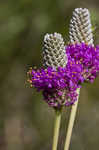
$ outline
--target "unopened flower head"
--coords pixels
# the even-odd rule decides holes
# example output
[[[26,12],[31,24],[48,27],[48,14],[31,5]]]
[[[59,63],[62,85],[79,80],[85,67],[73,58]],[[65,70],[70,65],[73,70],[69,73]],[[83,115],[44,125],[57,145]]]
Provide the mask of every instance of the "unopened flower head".
[[[89,9],[83,8],[76,8],[73,12],[72,18],[71,18],[70,22],[69,35],[70,39],[70,43],[75,44],[73,43],[78,43],[85,42],[85,43],[93,45],[93,40],[92,27],[90,18],[90,14],[88,10]]]
[[[65,47],[63,39],[61,34],[57,33],[53,33],[55,34],[46,34],[44,38],[43,49],[43,64],[45,68],[50,66],[56,68],[62,66],[60,67],[65,67],[67,62],[67,59],[65,51]]]

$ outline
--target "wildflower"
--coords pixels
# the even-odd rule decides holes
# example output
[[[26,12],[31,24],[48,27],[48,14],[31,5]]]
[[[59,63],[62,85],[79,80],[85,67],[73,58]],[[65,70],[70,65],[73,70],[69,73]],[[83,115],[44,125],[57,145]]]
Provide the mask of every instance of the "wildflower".
[[[73,73],[69,71],[70,68],[67,69],[66,66],[68,62],[67,56],[65,50],[65,48],[62,36],[58,33],[53,33],[55,34],[46,34],[44,38],[43,55],[43,62],[44,68],[42,68],[39,70],[37,70],[33,69],[29,71],[29,78],[30,84],[34,87],[39,91],[42,91],[44,98],[45,101],[51,106],[60,108],[60,107],[65,105],[66,106],[72,104],[76,101],[77,97],[76,88],[77,90],[78,85],[76,84],[75,75],[73,77]],[[72,78],[71,76],[72,74]],[[74,70],[75,72],[75,69]]]
[[[74,103],[77,99],[77,95],[76,91],[81,85],[81,83],[88,81],[93,82],[94,80],[97,76],[99,72],[99,46],[96,46],[96,49],[94,46],[88,45],[84,43],[80,43],[82,44],[71,44],[66,46],[66,53],[68,61],[66,65],[66,67],[57,67],[57,69],[54,67],[47,67],[45,70],[44,68],[37,70],[32,69],[29,73],[30,77],[30,84],[34,87],[39,91],[42,91],[44,98],[44,99],[50,106],[59,108],[62,106],[68,106],[74,104]]]
[[[76,8],[73,13],[73,16],[70,22],[69,37],[70,35],[70,44],[65,46],[64,43],[62,36],[58,33],[50,34],[46,34],[44,38],[43,49],[43,68],[37,70],[35,69],[30,69],[28,73],[29,77],[29,82],[31,86],[31,87],[35,87],[38,91],[42,91],[44,99],[48,104],[50,106],[56,108],[60,108],[63,106],[68,106],[74,104],[77,99],[78,96],[77,91],[78,88],[81,88],[81,84],[84,82],[93,82],[96,77],[98,76],[99,72],[99,46],[94,47],[93,41],[93,37],[91,28],[91,24],[89,11],[85,8]]]

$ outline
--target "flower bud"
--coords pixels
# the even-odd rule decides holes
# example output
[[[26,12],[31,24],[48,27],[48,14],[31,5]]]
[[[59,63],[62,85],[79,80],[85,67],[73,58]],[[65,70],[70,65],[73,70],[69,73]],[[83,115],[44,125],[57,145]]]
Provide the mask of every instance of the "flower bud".
[[[53,33],[55,34],[46,34],[44,38],[43,49],[43,64],[45,68],[46,66],[46,68],[50,66],[56,68],[61,67],[65,67],[67,63],[67,58],[65,50],[64,42],[61,34],[57,33]]]
[[[85,43],[93,45],[93,38],[92,29],[90,17],[90,13],[89,13],[88,9],[84,8],[76,8],[73,12],[72,19],[70,21],[69,35],[70,41],[71,44],[85,42]]]

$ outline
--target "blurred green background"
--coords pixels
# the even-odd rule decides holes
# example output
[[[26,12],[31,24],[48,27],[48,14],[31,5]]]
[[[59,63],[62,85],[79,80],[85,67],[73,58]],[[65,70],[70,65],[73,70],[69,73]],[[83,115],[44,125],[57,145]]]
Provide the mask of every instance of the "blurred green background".
[[[66,42],[68,41],[68,32],[69,22],[74,8],[79,7],[85,7],[89,9],[91,13],[93,26],[94,30],[94,34],[95,44],[99,43],[99,0],[84,0],[86,1],[78,0],[16,0],[1,0],[0,3],[0,150],[51,150],[53,131],[54,113],[53,109],[48,107],[48,106],[42,99],[42,95],[29,87],[26,82],[26,73],[30,66],[35,66],[40,67],[41,65],[42,43],[45,32],[51,33],[56,32],[60,32],[63,36]],[[87,84],[83,85],[81,92],[79,104],[74,128],[70,148],[72,150],[99,150],[99,85],[99,78],[97,78],[93,84]],[[59,140],[59,146],[58,150],[63,150],[63,148],[67,124],[69,118],[70,108],[66,108],[63,113],[62,120],[60,135]]]

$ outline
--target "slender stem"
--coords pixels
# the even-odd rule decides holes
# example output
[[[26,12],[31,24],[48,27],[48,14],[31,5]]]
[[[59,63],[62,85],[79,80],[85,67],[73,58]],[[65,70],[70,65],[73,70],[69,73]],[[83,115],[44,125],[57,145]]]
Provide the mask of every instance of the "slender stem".
[[[75,119],[76,115],[77,108],[78,104],[79,94],[80,89],[77,89],[78,96],[77,100],[74,105],[72,105],[70,116],[68,127],[66,137],[65,143],[64,150],[69,150],[69,147],[71,139],[72,132]]]
[[[54,129],[53,141],[52,150],[57,150],[57,146],[58,142],[59,132],[61,119],[61,110],[55,110],[55,116]]]

